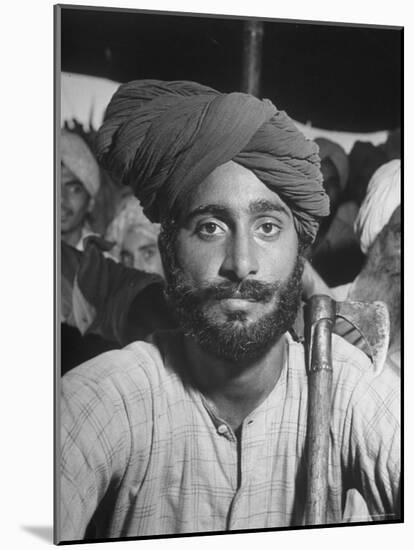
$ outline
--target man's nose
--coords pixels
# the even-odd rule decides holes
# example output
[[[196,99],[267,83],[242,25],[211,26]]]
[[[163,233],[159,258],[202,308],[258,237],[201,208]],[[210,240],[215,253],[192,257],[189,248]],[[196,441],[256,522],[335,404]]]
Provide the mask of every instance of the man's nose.
[[[248,236],[244,235],[237,235],[227,242],[226,254],[221,267],[221,275],[231,280],[243,280],[249,276],[257,274],[259,268],[257,256],[256,246]]]
[[[68,194],[66,188],[65,190],[65,186],[61,186],[61,195],[60,199],[61,205],[63,205],[67,204],[68,200]]]

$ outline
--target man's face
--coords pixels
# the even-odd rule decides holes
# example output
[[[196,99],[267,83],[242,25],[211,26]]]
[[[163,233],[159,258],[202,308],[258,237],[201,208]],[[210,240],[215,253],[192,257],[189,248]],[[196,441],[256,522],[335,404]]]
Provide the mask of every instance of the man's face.
[[[296,314],[300,291],[301,264],[298,260],[298,241],[291,211],[276,194],[268,189],[252,172],[230,161],[216,169],[191,195],[180,220],[175,249],[176,271],[167,273],[168,285],[167,291],[187,332],[191,333],[208,351],[229,360],[255,359],[290,327]]]
[[[125,265],[143,271],[153,273],[157,273],[163,276],[163,270],[157,242],[157,235],[152,231],[143,225],[133,225],[129,227],[122,243],[121,258],[121,262]]]
[[[90,196],[83,185],[69,169],[65,165],[61,165],[61,232],[65,233],[73,231],[83,225],[89,206],[90,200]]]

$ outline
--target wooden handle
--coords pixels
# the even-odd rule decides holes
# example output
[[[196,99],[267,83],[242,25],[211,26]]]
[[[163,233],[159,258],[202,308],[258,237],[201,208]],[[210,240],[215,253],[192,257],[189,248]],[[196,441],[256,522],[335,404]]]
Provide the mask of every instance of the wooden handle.
[[[331,343],[332,333],[335,317],[335,302],[328,297],[322,296],[326,301],[323,305],[315,299],[313,304],[314,312],[319,319],[311,318],[309,356],[310,362],[308,371],[308,414],[307,437],[307,491],[305,525],[326,525],[327,517],[328,473],[330,417],[331,412],[332,370]]]

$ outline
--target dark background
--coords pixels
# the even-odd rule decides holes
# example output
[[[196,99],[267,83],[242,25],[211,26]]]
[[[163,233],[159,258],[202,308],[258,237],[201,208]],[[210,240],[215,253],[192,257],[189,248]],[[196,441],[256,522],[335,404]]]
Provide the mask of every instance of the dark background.
[[[401,125],[402,48],[403,34],[402,29],[391,27],[346,26],[274,21],[265,19],[262,65],[261,97],[268,97],[281,109],[286,110],[292,118],[303,123],[311,121],[313,126],[327,129],[358,132],[370,132],[395,128]],[[104,77],[121,82],[141,78],[157,78],[167,80],[185,79],[198,81],[224,92],[241,90],[243,31],[245,19],[192,16],[157,13],[66,8],[62,6],[61,17],[61,69],[65,71]]]

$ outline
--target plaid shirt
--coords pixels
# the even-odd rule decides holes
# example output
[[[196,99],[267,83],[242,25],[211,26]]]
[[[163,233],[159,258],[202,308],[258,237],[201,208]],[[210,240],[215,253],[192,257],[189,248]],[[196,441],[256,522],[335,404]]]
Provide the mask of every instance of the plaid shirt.
[[[89,361],[65,375],[62,382],[63,396],[61,403],[61,540],[78,540],[87,537],[105,538],[265,528],[300,525],[304,522],[305,477],[306,467],[304,452],[307,417],[307,378],[305,370],[303,346],[286,334],[288,352],[280,378],[268,397],[243,421],[240,446],[230,427],[216,415],[202,395],[192,387],[187,376],[180,332],[163,332],[153,337],[149,343],[135,342],[122,350],[110,351]],[[374,378],[367,356],[334,334],[333,341],[333,375],[331,440],[329,462],[329,522],[341,522],[346,489],[354,487],[364,496],[373,520],[396,519],[400,470],[399,387],[398,377],[387,369]]]

